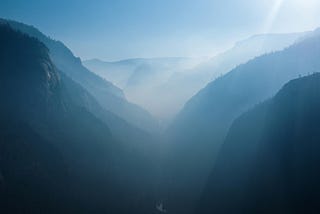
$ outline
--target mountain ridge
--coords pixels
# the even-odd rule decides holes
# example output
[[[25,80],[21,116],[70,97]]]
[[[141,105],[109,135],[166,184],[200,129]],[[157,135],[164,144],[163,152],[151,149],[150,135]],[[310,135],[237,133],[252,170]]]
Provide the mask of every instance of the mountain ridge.
[[[200,195],[206,180],[215,161],[218,152],[234,119],[257,104],[270,98],[289,80],[320,70],[320,65],[317,58],[320,52],[319,44],[320,40],[318,35],[300,41],[280,51],[273,52],[262,55],[255,58],[246,63],[239,65],[234,69],[211,82],[186,103],[183,109],[172,124],[167,130],[168,137],[171,144],[170,148],[172,159],[167,163],[171,162],[177,163],[172,172],[179,170],[184,174],[180,174],[173,175],[175,178],[180,177],[179,188],[189,188],[189,196],[185,193],[177,197],[185,198],[190,197],[195,197],[191,200],[196,201]],[[180,212],[188,212],[188,210],[183,210]],[[187,160],[183,162],[179,162],[179,160]],[[186,165],[191,167],[187,168]]]
[[[229,49],[213,57],[207,58],[170,57],[154,58],[145,58],[127,59],[111,62],[105,62],[101,60],[84,61],[84,65],[100,76],[112,82],[123,90],[130,101],[137,103],[150,111],[155,116],[166,124],[169,124],[182,109],[186,102],[194,96],[212,80],[226,73],[242,63],[245,63],[257,56],[274,51],[280,50],[292,44],[301,37],[308,33],[290,33],[286,34],[272,34],[256,35],[236,43]]]
[[[157,126],[157,123],[148,112],[134,104],[128,103],[122,91],[111,83],[106,81],[82,66],[80,58],[75,57],[71,51],[60,41],[53,40],[42,33],[34,27],[23,24],[18,22],[1,19],[1,23],[7,23],[14,28],[25,33],[37,38],[45,44],[47,45],[50,51],[50,55],[56,66],[68,76],[87,90],[99,103],[102,107],[109,111],[110,111],[134,126],[150,132],[154,132]]]
[[[0,96],[3,101],[0,106],[0,200],[0,210],[6,213],[23,213],[27,212],[38,213],[98,213],[102,212],[123,213],[138,209],[143,213],[151,209],[154,198],[150,196],[153,190],[154,165],[149,158],[155,155],[151,142],[142,142],[138,145],[132,137],[129,141],[120,141],[114,138],[112,131],[104,121],[88,111],[88,105],[97,108],[90,95],[78,84],[58,69],[51,60],[46,46],[37,39],[13,29],[8,25],[0,24],[0,72]],[[142,197],[146,202],[143,207],[137,205]],[[137,197],[140,192],[143,196]]]

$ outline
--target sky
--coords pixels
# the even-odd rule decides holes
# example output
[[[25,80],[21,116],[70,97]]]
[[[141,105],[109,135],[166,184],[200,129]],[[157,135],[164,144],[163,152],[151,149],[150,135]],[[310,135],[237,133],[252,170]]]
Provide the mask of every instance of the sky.
[[[75,54],[83,59],[99,58],[110,61],[128,58],[147,57],[167,57],[171,56],[188,57],[197,57],[212,56],[233,45],[236,41],[245,39],[255,34],[268,33],[283,33],[307,31],[320,27],[320,0],[314,0],[27,0],[0,0],[0,17],[11,19],[33,25],[49,36],[65,43]]]

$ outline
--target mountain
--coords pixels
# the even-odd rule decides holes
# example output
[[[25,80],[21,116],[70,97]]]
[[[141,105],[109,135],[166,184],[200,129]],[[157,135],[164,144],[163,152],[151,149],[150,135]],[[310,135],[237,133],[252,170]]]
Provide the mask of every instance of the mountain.
[[[215,78],[233,69],[239,65],[243,64],[255,58],[264,54],[271,53],[276,51],[280,51],[290,46],[296,42],[303,38],[311,32],[304,32],[302,33],[276,34],[263,34],[251,36],[250,38],[236,42],[234,46],[226,51],[216,56],[210,60],[198,65],[195,69],[202,73],[207,73],[209,79],[206,80],[208,84],[212,78]]]
[[[212,58],[176,58],[130,59],[113,62],[106,62],[96,59],[84,61],[84,65],[100,76],[110,81],[122,89],[123,89],[129,100],[142,106],[158,118],[167,123],[181,110],[186,102],[207,84],[215,78],[229,71],[237,66],[263,54],[283,49],[293,44],[297,39],[301,37],[306,33],[294,33],[292,34],[271,34],[257,35],[236,43],[232,48]]]
[[[46,36],[34,27],[13,21],[1,19],[0,22],[7,23],[14,28],[38,39],[46,45],[49,49],[50,56],[56,66],[67,76],[80,85],[92,95],[104,109],[111,112],[133,125],[141,129],[146,130],[149,132],[154,132],[158,126],[156,121],[149,113],[138,106],[128,102],[125,97],[122,91],[111,83],[96,75],[83,66],[80,59],[74,56],[72,52],[60,41],[56,41]]]
[[[180,128],[179,125],[188,124],[187,121],[193,121],[193,125],[197,124],[202,126],[196,126],[203,128],[204,135],[213,136],[214,129],[212,127],[216,121],[219,129],[224,130],[220,132],[223,140],[226,131],[234,119],[249,108],[258,103],[274,95],[281,87],[285,82],[304,74],[316,72],[319,68],[319,64],[317,60],[317,56],[320,50],[318,45],[320,38],[316,33],[315,36],[301,41],[281,51],[263,55],[237,67],[209,84],[195,96],[187,102],[184,108],[177,117],[176,122],[171,126]]]
[[[97,59],[86,60],[82,63],[91,70],[106,79],[110,81],[116,85],[120,88],[125,88],[129,86],[135,84],[140,84],[143,82],[143,78],[148,78],[154,76],[158,76],[162,75],[160,79],[165,79],[166,75],[170,75],[176,70],[180,69],[180,70],[188,68],[197,63],[198,60],[190,58],[178,57],[164,57],[162,58],[139,58],[127,59],[118,61],[108,62]],[[140,71],[140,69],[144,70],[145,73]],[[144,67],[149,69],[142,69]]]
[[[0,110],[0,206],[1,213],[100,213],[104,212],[117,213],[126,213],[139,209],[139,213],[148,213],[144,209],[153,207],[154,203],[152,195],[153,181],[153,165],[148,158],[149,147],[140,148],[127,142],[119,141],[113,137],[107,124],[100,120],[86,109],[87,103],[91,100],[90,95],[75,82],[59,70],[51,60],[46,46],[35,38],[13,30],[8,24],[0,23],[0,97],[1,101]],[[141,199],[146,203],[141,205]]]
[[[320,73],[290,81],[277,93],[275,97],[255,107],[235,120],[226,138],[199,205],[198,213],[215,213],[220,214],[237,213],[318,213],[320,208],[318,203],[319,197],[318,193],[320,189],[319,178],[320,129],[319,125],[320,117]]]
[[[208,84],[216,78],[228,72],[239,65],[243,64],[256,57],[268,53],[281,50],[295,43],[300,38],[306,34],[304,33],[293,33],[291,34],[268,34],[256,35],[242,41],[237,42],[233,47],[211,58],[201,61],[190,68],[181,72],[174,73],[167,82],[160,87],[164,94],[167,94],[167,102],[175,104],[174,114],[170,116],[176,116],[182,110],[189,99],[190,99]]]
[[[198,59],[178,57],[169,57],[165,58],[145,58],[129,59],[112,62],[106,62],[96,59],[84,61],[84,65],[100,76],[110,81],[119,87],[124,90],[125,94],[129,100],[144,107],[154,115],[162,120],[170,119],[180,108],[183,104],[185,100],[181,100],[180,91],[186,90],[186,88],[181,88],[180,82],[175,82],[176,86],[175,90],[172,90],[168,93],[169,88],[166,86],[168,81],[175,75],[187,75],[185,72],[203,60],[204,59]]]
[[[258,103],[262,102],[271,97],[288,81],[297,77],[320,70],[320,64],[318,58],[320,54],[320,38],[314,31],[313,36],[304,39],[281,51],[265,54],[237,67],[229,72],[210,83],[195,96],[189,100],[172,125],[168,130],[168,134],[173,142],[170,148],[172,158],[168,163],[172,162],[176,163],[172,170],[177,181],[182,189],[187,187],[190,191],[179,196],[182,197],[190,197],[191,202],[197,200],[214,162],[217,154],[234,119]],[[175,169],[180,169],[180,173]]]

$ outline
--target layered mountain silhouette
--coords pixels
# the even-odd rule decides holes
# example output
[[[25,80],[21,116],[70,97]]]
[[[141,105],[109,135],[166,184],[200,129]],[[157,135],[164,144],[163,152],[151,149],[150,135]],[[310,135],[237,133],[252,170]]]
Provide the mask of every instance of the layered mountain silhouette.
[[[46,46],[36,39],[14,30],[7,23],[0,23],[0,30],[0,95],[2,102],[0,106],[0,193],[1,205],[0,209],[2,213],[100,213],[104,212],[119,213],[126,213],[139,209],[140,213],[145,213],[145,206],[141,206],[140,200],[144,200],[146,205],[153,206],[152,188],[153,176],[152,172],[153,166],[149,160],[148,155],[153,156],[149,147],[143,144],[137,145],[131,142],[119,141],[113,137],[107,124],[88,111],[87,107],[98,108],[91,102],[92,98],[81,86],[59,70],[51,60]],[[101,107],[101,115],[108,115],[104,111]]]
[[[201,89],[215,78],[229,71],[237,66],[263,54],[283,49],[291,45],[306,33],[294,33],[292,34],[273,34],[257,35],[236,43],[232,48],[212,58],[155,58],[147,59],[143,58],[135,59],[130,59],[113,62],[106,62],[96,59],[84,61],[84,65],[100,76],[110,81],[122,89],[130,101],[137,103],[147,109],[157,117],[168,124],[172,119],[182,108],[185,103]]]
[[[99,59],[95,59],[87,60],[83,61],[84,65],[94,72],[118,86],[120,88],[124,89],[143,84],[150,84],[152,83],[144,82],[146,80],[156,82],[152,84],[154,84],[158,82],[163,82],[173,73],[185,69],[192,67],[197,64],[201,61],[201,59],[197,59],[181,57],[165,57],[161,58],[137,58],[121,60],[120,61],[108,62]]]
[[[154,115],[161,120],[166,120],[172,118],[172,116],[178,112],[187,98],[181,96],[195,89],[191,86],[183,87],[178,80],[169,88],[168,84],[174,76],[179,75],[186,76],[189,69],[190,69],[204,60],[200,58],[198,59],[178,57],[168,57],[166,58],[145,58],[129,59],[112,62],[106,62],[96,59],[84,61],[84,65],[100,76],[112,82],[124,90],[125,93],[129,100],[144,107]]]
[[[235,120],[224,143],[203,195],[196,213],[215,213],[219,214],[244,213],[317,213],[319,209],[319,175],[320,129],[319,125],[320,115],[319,111],[320,105],[320,74],[313,75],[290,81],[277,93],[275,97],[255,107]]]
[[[243,64],[255,58],[264,54],[271,53],[276,51],[280,51],[288,47],[297,42],[303,38],[311,32],[304,32],[302,33],[276,34],[263,34],[251,36],[250,38],[236,42],[234,46],[226,51],[219,54],[211,59],[207,61],[202,63],[195,68],[199,72],[208,75],[207,83],[211,82],[212,78],[215,78],[230,71],[239,65]]]
[[[35,28],[18,22],[1,19],[1,23],[7,23],[14,28],[40,40],[42,42],[48,47],[50,56],[55,65],[66,75],[81,86],[93,96],[102,107],[128,122],[136,127],[153,133],[157,128],[157,122],[149,113],[138,106],[128,102],[120,89],[114,85],[91,72],[82,65],[80,58],[75,57],[71,51],[60,41],[56,41],[48,37]]]
[[[176,179],[180,188],[184,188],[188,187],[189,196],[185,193],[181,195],[182,199],[190,196],[192,201],[197,200],[214,162],[218,152],[234,119],[258,103],[272,97],[286,82],[299,76],[316,72],[320,69],[320,64],[318,58],[320,51],[320,38],[317,31],[315,31],[284,50],[263,55],[237,67],[221,77],[210,83],[196,95],[188,101],[183,110],[180,112],[175,121],[168,131],[174,143],[170,148],[172,152],[172,158],[167,162],[176,163],[172,170],[175,177],[180,177],[181,180]],[[177,194],[181,194],[180,193],[177,187]]]
[[[13,21],[0,19],[0,143],[0,213],[145,213],[216,213],[220,214],[317,213],[319,197],[319,141],[320,73],[320,31],[292,34],[272,34],[255,36],[238,43],[231,49],[210,59],[175,58],[131,59],[114,62],[91,60],[82,63],[63,43],[49,38],[34,27]],[[139,104],[163,120],[172,118],[192,96],[163,135],[157,121],[145,110],[134,103]]]

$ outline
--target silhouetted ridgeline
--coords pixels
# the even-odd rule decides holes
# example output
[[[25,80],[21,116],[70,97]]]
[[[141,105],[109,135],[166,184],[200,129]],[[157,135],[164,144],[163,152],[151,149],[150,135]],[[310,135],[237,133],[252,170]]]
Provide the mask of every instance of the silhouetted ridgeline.
[[[175,182],[170,189],[173,203],[179,200],[179,204],[188,200],[188,205],[197,200],[201,193],[219,150],[234,119],[255,105],[270,98],[287,82],[302,75],[310,74],[314,72],[320,71],[320,40],[319,31],[317,30],[295,44],[283,50],[258,57],[245,64],[239,66],[223,76],[210,83],[196,95],[188,101],[183,110],[180,112],[172,126],[168,129],[168,133],[171,137],[171,144],[168,149],[171,153],[168,162],[167,169],[171,170],[171,177],[168,181],[174,180]],[[180,189],[187,190],[182,193]],[[177,195],[173,196],[172,191]],[[183,205],[181,209],[185,209]]]
[[[208,182],[196,213],[209,213],[224,214],[237,213],[241,214],[272,213],[319,213],[320,169],[320,128],[319,124],[320,118],[320,74],[316,74],[291,81],[282,88],[275,97],[244,114],[233,123]]]

